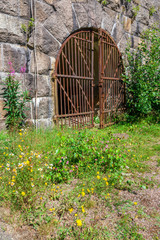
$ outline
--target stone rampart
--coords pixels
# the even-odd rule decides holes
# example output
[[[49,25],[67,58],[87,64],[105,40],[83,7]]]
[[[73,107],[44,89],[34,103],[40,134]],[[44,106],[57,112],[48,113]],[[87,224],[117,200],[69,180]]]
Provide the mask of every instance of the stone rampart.
[[[105,6],[94,0],[6,0],[0,0],[0,83],[6,78],[9,67],[7,62],[11,61],[15,70],[17,79],[21,82],[22,89],[26,89],[30,91],[31,101],[28,105],[29,109],[27,112],[28,118],[38,126],[42,125],[46,126],[51,125],[54,114],[54,83],[50,77],[54,71],[55,63],[57,55],[62,43],[70,34],[79,29],[86,28],[101,28],[105,30],[112,36],[120,50],[123,53],[127,45],[127,41],[131,41],[132,48],[137,48],[142,31],[150,27],[153,23],[157,23],[160,27],[160,2],[156,0],[133,0],[129,3],[125,0],[107,0]],[[32,16],[35,20],[35,27],[28,38],[22,30],[22,25],[27,26]],[[0,98],[0,129],[4,128],[4,120],[3,103],[2,98]],[[22,76],[19,69],[26,64],[26,73]],[[0,84],[0,92],[2,88]]]

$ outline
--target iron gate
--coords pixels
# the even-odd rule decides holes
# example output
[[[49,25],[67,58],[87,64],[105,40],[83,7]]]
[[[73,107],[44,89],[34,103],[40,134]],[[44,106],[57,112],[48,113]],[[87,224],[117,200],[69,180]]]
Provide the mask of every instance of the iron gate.
[[[83,126],[92,127],[94,124],[93,117],[94,119],[94,95],[95,71],[94,67],[97,66],[99,73],[99,86],[99,92],[100,126],[101,128],[113,122],[113,118],[116,112],[123,108],[122,107],[124,102],[124,85],[121,79],[122,67],[121,55],[116,45],[109,35],[105,31],[101,30],[96,31],[92,29],[86,29],[88,30],[79,31],[69,36],[63,44],[56,60],[55,85],[55,111],[56,113],[55,118],[58,125],[66,125],[73,126],[74,128]],[[98,59],[95,59],[95,39],[98,39]]]
[[[99,37],[100,41],[99,48],[99,90],[100,112],[100,127],[102,128],[105,126],[113,124],[118,113],[123,111],[124,110],[125,98],[125,87],[124,83],[121,78],[121,77],[123,70],[122,58],[118,48],[115,43],[107,33],[101,29],[99,31]]]

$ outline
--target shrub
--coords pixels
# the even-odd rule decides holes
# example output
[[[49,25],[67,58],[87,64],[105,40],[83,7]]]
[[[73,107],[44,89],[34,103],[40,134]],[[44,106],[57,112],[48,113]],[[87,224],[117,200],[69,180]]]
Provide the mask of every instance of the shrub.
[[[142,41],[138,47],[135,51],[131,51],[129,46],[126,50],[126,57],[127,63],[125,67],[126,75],[125,73],[124,77],[126,84],[126,91],[127,109],[130,116],[134,116],[135,118],[145,116],[151,113],[155,113],[159,115],[160,105],[160,96],[159,92],[160,82],[160,57],[159,59],[160,53],[160,30],[155,28],[151,28],[144,32]]]
[[[10,130],[12,130],[16,128],[20,128],[24,123],[25,117],[26,119],[25,111],[26,107],[25,109],[26,102],[30,101],[29,100],[27,91],[25,91],[22,93],[19,92],[20,85],[18,81],[18,80],[15,79],[15,72],[12,66],[12,64],[13,63],[9,62],[10,68],[10,70],[7,78],[5,79],[4,86],[2,89],[2,96],[4,101],[4,105],[3,110],[7,111],[6,112],[5,116],[6,120],[6,128]],[[22,66],[21,71],[23,74],[25,71],[25,67],[23,68]]]

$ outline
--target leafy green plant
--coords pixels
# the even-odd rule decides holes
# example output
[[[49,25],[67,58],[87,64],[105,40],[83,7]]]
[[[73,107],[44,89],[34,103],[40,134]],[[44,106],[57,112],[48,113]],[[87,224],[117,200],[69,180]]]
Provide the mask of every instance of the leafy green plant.
[[[149,10],[149,16],[153,16],[153,15],[156,11],[156,10],[154,6],[152,6]]]
[[[23,124],[24,126],[24,121],[26,117],[25,112],[26,107],[25,106],[27,101],[29,101],[28,93],[29,92],[25,91],[22,93],[19,92],[20,84],[15,78],[15,72],[12,66],[12,64],[13,63],[9,62],[10,68],[10,72],[4,82],[4,86],[2,89],[3,92],[1,94],[3,98],[4,102],[4,104],[3,111],[4,109],[6,113],[5,115],[6,121],[6,125],[7,129],[12,130],[16,128],[20,128]],[[25,67],[23,68],[22,66],[21,70],[21,74],[23,70],[24,72]]]
[[[134,118],[145,116],[153,112],[159,115],[160,105],[160,83],[159,79],[160,73],[160,57],[159,59],[160,51],[160,30],[155,28],[151,28],[144,32],[142,41],[138,47],[135,51],[131,51],[129,46],[126,50],[126,56],[127,62],[125,68],[125,72],[124,79],[126,83],[127,107],[129,115],[136,117]]]
[[[24,24],[21,25],[21,28],[23,32],[27,35],[27,42],[28,42],[30,37],[35,25],[34,22],[34,18],[30,18],[29,23],[28,21],[28,26],[27,26]]]

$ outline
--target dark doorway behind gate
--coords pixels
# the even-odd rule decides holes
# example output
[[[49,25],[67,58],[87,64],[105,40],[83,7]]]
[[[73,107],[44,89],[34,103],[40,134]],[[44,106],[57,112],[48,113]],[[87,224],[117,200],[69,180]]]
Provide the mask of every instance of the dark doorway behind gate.
[[[100,122],[100,127],[102,128],[107,125],[114,123],[115,115],[124,108],[124,84],[121,78],[121,76],[123,69],[121,55],[116,45],[110,36],[106,32],[101,29],[96,30],[94,29],[88,29],[79,31],[69,36],[63,44],[61,48],[56,61],[55,84],[55,101],[56,115],[55,117],[57,124],[78,127],[86,126],[90,127],[94,126],[94,116],[98,115]]]

